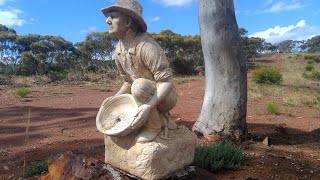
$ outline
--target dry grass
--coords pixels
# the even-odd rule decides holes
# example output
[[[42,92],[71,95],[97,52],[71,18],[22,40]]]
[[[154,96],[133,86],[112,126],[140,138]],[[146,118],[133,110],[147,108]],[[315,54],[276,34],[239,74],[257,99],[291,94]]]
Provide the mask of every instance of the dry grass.
[[[174,77],[174,83],[177,84],[187,83],[191,81],[198,80],[202,80],[205,78],[202,76],[176,76],[178,77]]]
[[[281,68],[281,72],[283,76],[283,83],[280,85],[261,85],[254,83],[251,79],[251,74],[249,74],[248,85],[248,96],[250,100],[258,100],[265,97],[276,100],[287,106],[305,106],[315,108],[320,108],[320,87],[315,81],[303,78],[304,67],[307,65],[307,61],[301,60],[301,56],[285,55],[277,55],[278,59],[275,61],[275,65]],[[269,64],[265,64],[266,66]]]

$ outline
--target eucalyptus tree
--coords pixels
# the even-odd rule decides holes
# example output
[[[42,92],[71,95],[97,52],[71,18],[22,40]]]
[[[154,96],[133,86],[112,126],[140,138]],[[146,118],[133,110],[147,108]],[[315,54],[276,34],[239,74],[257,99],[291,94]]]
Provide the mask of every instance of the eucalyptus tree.
[[[0,24],[0,62],[5,66],[1,66],[5,69],[0,71],[7,74],[14,74],[16,71],[17,64],[21,54],[16,43],[17,36],[16,32],[13,28],[9,28],[5,26]]]
[[[203,61],[203,57],[201,45],[201,39],[199,35],[189,36],[184,36],[180,34],[172,32],[171,30],[163,30],[158,33],[149,33],[149,35],[153,37],[161,46],[164,50],[168,59],[172,66],[172,67],[177,74],[191,74],[195,73],[196,66],[202,66],[204,62]]]
[[[100,64],[111,64],[109,63],[102,63],[99,61],[105,61],[112,60],[112,55],[115,49],[115,46],[117,41],[110,36],[109,33],[105,32],[96,32],[86,35],[85,41],[76,43],[76,45],[75,45],[78,50],[78,52],[81,56],[82,62],[82,64],[92,70],[98,70],[96,69],[102,68]],[[109,68],[107,67],[102,67],[105,68]]]
[[[310,39],[308,39],[305,43],[301,45],[301,48],[306,51],[313,52],[318,52],[319,54],[320,50],[320,35],[316,36],[315,36]]]
[[[200,116],[192,129],[205,135],[217,133],[221,134],[238,136],[245,135],[247,131],[246,125],[247,83],[245,59],[242,52],[242,45],[236,20],[233,0],[202,0],[198,2],[199,14],[198,13],[201,35],[201,40],[205,63],[205,93],[204,100]]]

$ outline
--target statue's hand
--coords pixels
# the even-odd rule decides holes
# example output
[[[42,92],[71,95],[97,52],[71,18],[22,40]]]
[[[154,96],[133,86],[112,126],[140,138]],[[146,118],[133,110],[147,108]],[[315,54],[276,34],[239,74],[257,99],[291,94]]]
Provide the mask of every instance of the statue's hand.
[[[131,124],[132,129],[134,129],[138,127],[139,127],[146,122],[150,115],[152,107],[151,105],[144,104],[140,106],[135,113],[133,122]]]

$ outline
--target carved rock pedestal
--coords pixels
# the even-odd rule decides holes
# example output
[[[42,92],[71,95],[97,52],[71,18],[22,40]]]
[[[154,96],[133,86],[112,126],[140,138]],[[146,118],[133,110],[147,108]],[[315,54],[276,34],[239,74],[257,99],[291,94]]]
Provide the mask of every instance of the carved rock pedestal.
[[[137,177],[144,179],[162,179],[192,163],[194,156],[197,139],[196,135],[184,126],[180,126],[175,130],[169,130],[169,140],[162,139],[159,134],[153,142],[141,143],[136,143],[129,137],[115,137],[105,136],[105,162],[119,169]]]

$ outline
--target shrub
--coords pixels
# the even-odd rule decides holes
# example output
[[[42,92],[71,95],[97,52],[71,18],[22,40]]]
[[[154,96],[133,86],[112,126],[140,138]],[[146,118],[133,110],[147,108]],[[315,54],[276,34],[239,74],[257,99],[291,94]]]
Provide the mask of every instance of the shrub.
[[[36,164],[32,165],[27,169],[25,175],[24,173],[24,178],[32,177],[33,176],[37,175],[41,175],[42,172],[44,172],[48,171],[48,161],[46,160],[44,161],[42,161]]]
[[[305,67],[305,70],[311,72],[314,68],[315,70],[315,67],[311,65],[309,65]]]
[[[10,85],[14,84],[13,80],[10,78],[6,76],[0,74],[0,85]]]
[[[316,71],[313,71],[312,74],[313,79],[318,80],[320,80],[320,72]]]
[[[314,64],[314,61],[309,60],[308,62],[307,60],[307,64],[312,65],[310,64]]]
[[[201,168],[207,169],[213,172],[215,171],[222,170],[233,170],[239,168],[242,163],[250,158],[251,156],[244,154],[242,148],[230,142],[218,142],[220,143],[204,146],[200,146],[196,147],[196,150],[194,159],[193,164]]]
[[[305,55],[304,58],[308,60],[312,60],[317,63],[319,63],[320,61],[320,56],[314,55]]]
[[[273,68],[261,67],[263,68],[258,68],[253,71],[253,76],[252,76],[254,81],[259,84],[261,83],[264,84],[280,84],[282,81],[283,80],[282,75],[279,70]]]
[[[172,64],[173,70],[174,70],[176,74],[183,75],[192,75],[196,74],[196,69],[195,71],[194,63],[191,61],[189,61],[177,58],[178,59],[173,60],[171,64]]]
[[[279,109],[280,109],[278,104],[274,104],[270,103],[266,105],[266,108],[268,112],[272,114],[277,114],[275,115],[279,114]]]
[[[21,98],[25,98],[27,95],[31,93],[31,90],[29,88],[25,87],[19,87],[21,88],[18,88],[17,87],[16,92]]]
[[[59,81],[63,80],[67,78],[67,73],[65,72],[60,72],[50,71],[48,74],[49,79],[53,82]]]

